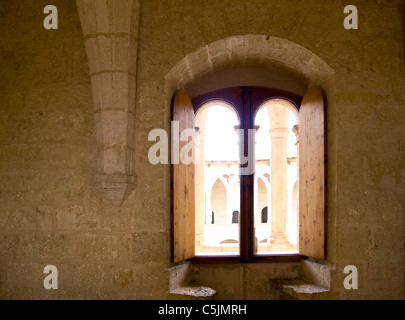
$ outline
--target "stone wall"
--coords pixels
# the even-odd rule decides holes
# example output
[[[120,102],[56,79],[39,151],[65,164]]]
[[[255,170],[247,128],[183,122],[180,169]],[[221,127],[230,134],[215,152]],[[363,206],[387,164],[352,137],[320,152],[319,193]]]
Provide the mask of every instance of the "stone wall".
[[[404,299],[404,228],[405,120],[404,32],[404,9],[402,1],[357,1],[360,30],[344,30],[344,4],[338,1],[290,0],[249,1],[241,0],[153,0],[140,2],[138,27],[130,41],[136,40],[137,50],[131,50],[127,61],[137,61],[137,68],[116,66],[115,71],[127,71],[127,103],[134,106],[134,121],[127,122],[126,141],[118,147],[125,158],[124,172],[106,172],[125,176],[125,201],[119,206],[101,193],[94,178],[105,173],[99,163],[104,154],[99,134],[103,120],[96,117],[94,79],[88,44],[83,15],[79,15],[81,1],[61,0],[52,1],[59,11],[59,30],[44,30],[43,25],[45,1],[0,1],[0,70],[0,230],[0,297],[4,299],[162,299],[168,298],[170,254],[170,166],[152,166],[148,160],[148,150],[154,143],[148,141],[149,131],[158,128],[169,130],[171,97],[176,89],[190,87],[199,80],[228,68],[282,69],[301,80],[301,86],[321,85],[328,99],[328,216],[328,264],[337,267],[331,278],[331,289],[343,299]],[[198,266],[196,272],[203,284],[218,290],[220,298],[274,298],[267,286],[267,278],[296,276],[296,267],[276,264],[262,270],[264,266]],[[43,268],[51,263],[59,269],[59,290],[48,291],[43,288]],[[359,290],[348,291],[343,288],[344,266],[357,265],[359,272]],[[127,176],[136,177],[136,189],[132,192],[132,180]],[[100,32],[111,38],[117,30]],[[115,7],[115,18],[119,20],[122,11]]]

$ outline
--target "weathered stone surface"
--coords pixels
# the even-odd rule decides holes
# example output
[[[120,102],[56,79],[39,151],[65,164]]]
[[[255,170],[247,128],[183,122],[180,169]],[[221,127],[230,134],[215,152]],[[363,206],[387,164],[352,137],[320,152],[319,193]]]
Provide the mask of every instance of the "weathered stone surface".
[[[216,291],[210,288],[206,287],[182,287],[184,288],[179,288],[172,291],[171,290],[171,294],[179,295],[184,296],[189,296],[197,298],[208,298],[213,297],[216,293]]]

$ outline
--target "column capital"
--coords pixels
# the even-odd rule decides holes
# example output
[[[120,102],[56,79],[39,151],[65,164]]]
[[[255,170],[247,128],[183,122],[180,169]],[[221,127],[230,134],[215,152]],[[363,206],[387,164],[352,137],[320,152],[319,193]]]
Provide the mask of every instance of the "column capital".
[[[288,136],[290,132],[288,129],[289,128],[274,128],[269,131],[269,132],[272,139],[287,139]]]

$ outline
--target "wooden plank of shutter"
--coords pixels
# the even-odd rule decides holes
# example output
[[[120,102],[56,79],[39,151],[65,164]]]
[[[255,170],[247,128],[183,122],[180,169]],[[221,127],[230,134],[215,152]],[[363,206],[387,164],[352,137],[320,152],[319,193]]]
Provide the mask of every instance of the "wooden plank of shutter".
[[[187,165],[179,161],[179,164],[172,164],[172,260],[175,263],[195,257],[195,170],[194,163]],[[186,92],[179,90],[174,97],[172,107],[172,121],[179,123],[179,131],[172,133],[172,146],[178,142],[179,152],[188,142],[180,141],[180,136],[183,131],[187,129],[194,129],[194,112],[192,103]]]
[[[326,185],[325,181],[326,173],[326,112],[324,99],[321,90],[316,87],[309,90],[304,97],[300,108],[299,127],[299,211],[300,234],[299,239],[300,254],[306,256],[324,260],[326,257]]]

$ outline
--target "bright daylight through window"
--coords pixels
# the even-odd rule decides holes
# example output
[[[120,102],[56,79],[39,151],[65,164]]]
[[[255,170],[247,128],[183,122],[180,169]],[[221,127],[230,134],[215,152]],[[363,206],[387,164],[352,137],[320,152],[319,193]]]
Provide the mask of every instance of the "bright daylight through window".
[[[297,162],[298,128],[297,111],[292,104],[285,100],[275,99],[264,103],[256,114],[255,119],[256,138],[254,151],[255,155],[255,170],[253,195],[254,203],[254,249],[256,254],[298,253],[298,167]],[[222,101],[211,101],[202,106],[196,114],[195,124],[198,129],[200,164],[196,166],[196,236],[195,247],[196,255],[238,255],[240,251],[240,227],[241,197],[239,140],[237,130],[241,124],[238,115],[232,106]]]

